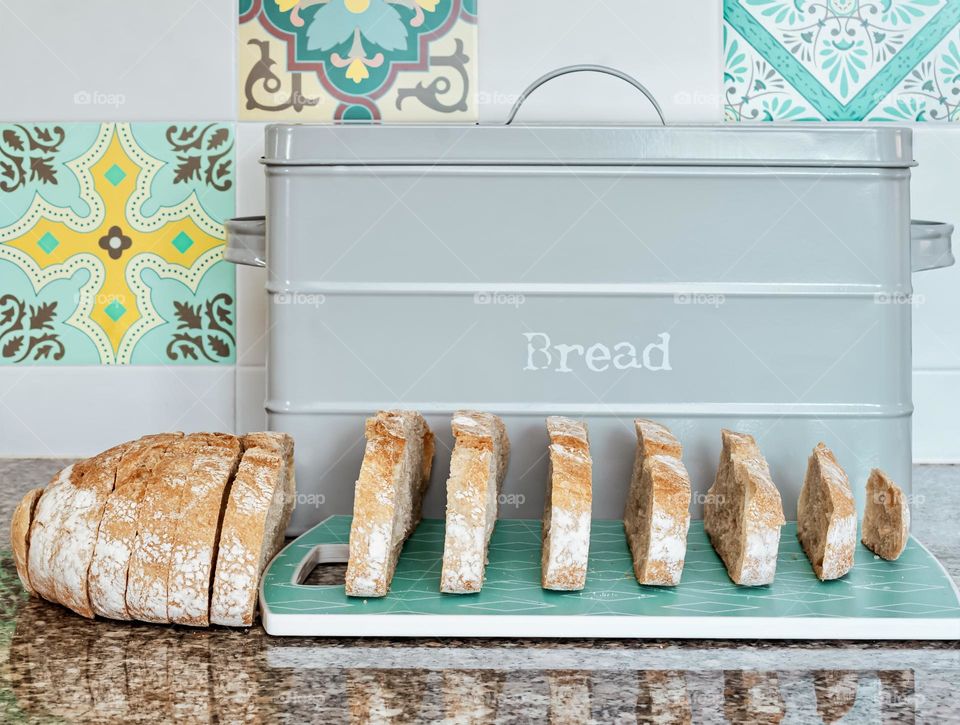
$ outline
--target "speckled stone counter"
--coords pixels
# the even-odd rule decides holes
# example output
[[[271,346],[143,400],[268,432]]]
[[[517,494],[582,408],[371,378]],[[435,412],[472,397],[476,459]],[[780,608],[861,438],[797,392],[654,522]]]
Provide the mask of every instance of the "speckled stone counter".
[[[450,722],[825,722],[952,722],[960,718],[957,687],[960,682],[960,650],[957,643],[752,642],[564,640],[331,640],[270,638],[258,627],[241,631],[88,621],[50,604],[26,597],[17,581],[8,550],[0,555],[0,716],[4,721],[163,722],[170,720],[240,722],[401,722],[446,720]],[[941,560],[956,581],[960,578],[960,467],[918,467],[914,487],[914,532]],[[29,487],[44,483],[64,462],[44,461],[0,461],[0,517],[7,522],[19,497]]]

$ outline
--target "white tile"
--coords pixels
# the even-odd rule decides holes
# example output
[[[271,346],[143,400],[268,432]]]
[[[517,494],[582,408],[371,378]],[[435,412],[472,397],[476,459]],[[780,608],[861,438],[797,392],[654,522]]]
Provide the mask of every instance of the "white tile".
[[[265,214],[265,181],[264,168],[260,161],[264,152],[264,132],[267,124],[263,123],[241,122],[236,125],[236,216],[250,216]]]
[[[266,378],[265,367],[237,367],[236,388],[236,430],[241,433],[267,430],[267,416],[264,408],[266,393]]]
[[[913,372],[913,394],[915,409],[913,423],[913,458],[915,463],[960,463],[960,417],[957,413],[960,408],[960,370],[930,370]]]
[[[955,254],[960,250],[960,124],[914,126],[915,159],[919,162],[912,175],[911,200],[913,218],[948,222],[956,226],[953,243]],[[960,308],[960,264],[950,268],[914,274],[913,359],[914,369],[960,369],[960,324],[957,319]]]
[[[6,366],[0,370],[0,457],[70,457],[89,456],[118,443],[148,434],[172,430],[233,432],[235,423],[235,368],[231,366],[99,366],[77,367],[33,366],[26,368]]]
[[[721,84],[721,5],[717,0],[690,0],[666,3],[649,0],[587,0],[559,3],[554,0],[482,0],[479,6],[479,57],[480,117],[481,123],[503,123],[516,99],[531,81],[551,70],[573,64],[600,64],[618,68],[644,84],[656,97],[668,122],[718,122],[722,119]],[[518,121],[593,121],[650,122],[656,119],[648,103],[630,86],[616,78],[596,78],[594,74],[579,74],[550,82],[527,99]]]
[[[266,335],[267,299],[264,287],[266,280],[266,270],[237,264],[236,274],[237,296],[237,361],[240,366],[265,364],[266,348]],[[265,214],[265,180],[263,167],[259,161],[263,154],[263,137],[266,124],[258,123],[237,123],[236,216],[252,216]]]
[[[236,273],[237,305],[237,364],[241,366],[251,366],[264,365],[266,360],[267,340],[267,295],[265,290],[266,269],[237,264]]]
[[[12,0],[0,3],[0,67],[4,68],[0,115],[5,120],[226,120],[236,118],[234,69],[237,0],[164,0],[160,2],[126,2],[119,0],[60,2],[56,0]]]

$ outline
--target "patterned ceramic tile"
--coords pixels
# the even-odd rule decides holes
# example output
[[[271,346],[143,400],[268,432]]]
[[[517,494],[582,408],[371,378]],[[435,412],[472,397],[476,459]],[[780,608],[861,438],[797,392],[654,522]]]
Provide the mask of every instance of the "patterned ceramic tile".
[[[218,123],[140,124],[30,124],[0,125],[0,364],[115,364],[232,363],[235,355],[233,266],[223,261],[224,220],[234,213],[233,127]]]
[[[240,116],[245,119],[428,121],[476,122],[476,0],[239,0],[239,82]]]
[[[725,112],[727,121],[788,121],[811,120],[848,121],[954,121],[960,119],[960,0],[724,0],[724,78]]]

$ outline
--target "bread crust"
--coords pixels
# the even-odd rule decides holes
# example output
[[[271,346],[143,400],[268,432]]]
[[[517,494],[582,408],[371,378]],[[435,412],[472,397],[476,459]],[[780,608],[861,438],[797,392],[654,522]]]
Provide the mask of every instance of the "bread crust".
[[[542,526],[541,584],[543,588],[562,591],[576,591],[585,587],[588,564],[590,537],[592,498],[592,463],[587,426],[582,422],[562,417],[548,417],[546,421],[549,439],[549,469]]]
[[[11,548],[18,576],[25,590],[32,595],[36,595],[29,579],[29,563],[30,525],[35,513],[37,503],[44,490],[41,486],[27,492],[18,504],[14,512],[11,523]]]
[[[31,584],[41,597],[63,605],[84,617],[93,618],[94,613],[90,605],[87,578],[95,548],[99,525],[106,500],[113,487],[117,465],[127,444],[121,444],[98,455],[78,462],[61,471],[45,489],[37,504],[30,530],[29,575]]]
[[[173,442],[155,469],[152,483],[147,488],[141,500],[137,515],[137,531],[129,561],[125,601],[130,618],[155,623],[168,623],[168,578],[177,528],[181,514],[181,498],[190,478],[195,456],[204,443],[206,434],[191,434]]]
[[[818,578],[822,580],[830,580],[842,577],[853,567],[857,530],[856,506],[847,476],[837,461],[833,453],[824,443],[819,442],[810,456],[797,507],[798,517],[797,536]]]
[[[231,434],[209,434],[194,457],[191,473],[181,497],[180,511],[168,573],[168,617],[171,622],[193,626],[208,626],[213,569],[224,507],[241,457],[241,440]]]
[[[223,516],[210,601],[210,623],[227,626],[250,626],[254,623],[259,583],[263,570],[282,545],[295,497],[291,489],[293,449],[293,439],[285,433],[266,432],[250,434],[241,438],[243,453],[230,490]]]
[[[362,465],[355,487],[354,507],[350,535],[350,556],[345,578],[345,594],[355,597],[381,597],[387,594],[402,547],[421,519],[422,499],[429,482],[434,450],[433,435],[422,416],[414,411],[380,411],[366,421],[365,430],[367,441]]]
[[[901,555],[909,540],[910,514],[908,502],[902,490],[882,470],[874,468],[868,478],[866,502],[862,527],[862,543],[877,555],[887,560],[896,560]]]
[[[137,532],[137,515],[141,499],[154,474],[156,468],[171,444],[182,437],[182,432],[146,436],[134,442],[126,449],[118,465],[114,489],[107,498],[98,532],[97,541],[88,577],[88,584],[91,607],[96,615],[114,619],[127,620],[131,618],[126,605],[126,594],[128,567]]]
[[[780,527],[785,523],[780,495],[771,478],[768,465],[752,436],[723,429],[720,463],[715,481],[707,493],[704,512],[704,527],[716,552],[724,562],[731,580],[738,584],[748,586],[764,585],[772,582],[775,576]]]
[[[637,580],[641,585],[676,586],[680,581],[685,560],[686,543],[690,519],[689,506],[691,498],[691,488],[689,476],[682,462],[682,445],[664,425],[645,419],[635,419],[635,428],[638,441],[633,470],[624,515],[624,526]]]
[[[506,471],[510,447],[503,421],[496,415],[471,411],[456,411],[452,420],[455,445],[451,457],[450,475],[447,482],[447,500],[444,550],[441,577],[441,591],[447,593],[468,593],[480,591],[484,579],[488,545],[498,514],[499,496]]]

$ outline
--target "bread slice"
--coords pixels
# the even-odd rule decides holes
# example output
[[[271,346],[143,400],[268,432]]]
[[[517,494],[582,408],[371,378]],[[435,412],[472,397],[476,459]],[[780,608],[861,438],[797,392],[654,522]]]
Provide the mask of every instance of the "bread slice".
[[[16,507],[11,522],[11,548],[18,576],[25,590],[31,594],[35,593],[29,579],[29,569],[30,526],[35,513],[37,504],[44,489],[40,487],[27,492]]]
[[[453,415],[452,428],[455,440],[447,486],[446,520],[444,548],[441,576],[441,591],[448,593],[465,593],[478,592],[482,588],[487,558],[487,548],[498,514],[499,497],[508,462],[510,446],[503,421],[493,414],[459,410]]]
[[[241,439],[243,454],[231,487],[223,516],[210,602],[210,623],[228,626],[250,626],[254,621],[260,577],[265,567],[283,544],[285,532],[296,496],[292,473],[293,439],[285,433],[264,432],[248,434]]]
[[[583,589],[586,580],[590,539],[592,494],[592,468],[587,427],[584,423],[564,417],[548,417],[546,422],[549,438],[549,470],[542,527],[542,561],[541,580],[543,589],[573,591]]]
[[[131,618],[149,622],[169,623],[168,604],[168,577],[181,509],[181,498],[191,476],[195,456],[204,444],[207,434],[190,434],[172,443],[160,462],[154,469],[153,479],[146,489],[137,512],[136,535],[129,561],[126,594],[126,607]]]
[[[345,578],[345,594],[354,597],[381,597],[387,594],[402,547],[421,519],[422,498],[428,485],[434,452],[434,437],[422,416],[414,411],[381,411],[365,422],[366,448],[355,490],[354,506],[349,543],[349,561]]]
[[[113,488],[118,463],[127,444],[122,444],[91,458],[73,464],[59,473],[43,492],[36,506],[30,532],[31,545],[28,554],[28,566],[30,582],[36,592],[45,599],[60,603],[81,615],[90,618],[94,616],[89,599],[87,576],[94,553],[99,526],[106,500]]]
[[[781,528],[785,523],[780,494],[771,478],[768,466],[753,437],[749,435],[723,430],[720,462],[715,481],[707,493],[704,511],[704,527],[714,548],[724,563],[730,577],[736,584],[752,586],[769,584],[774,580]]]
[[[862,543],[877,555],[888,560],[895,560],[901,555],[909,540],[910,514],[908,503],[901,489],[881,469],[873,469],[867,481],[866,501],[862,526]]]
[[[100,525],[95,550],[88,577],[89,595],[92,609],[97,615],[114,619],[127,620],[131,618],[126,605],[126,595],[128,568],[137,533],[137,518],[140,502],[164,455],[173,443],[182,438],[181,432],[143,437],[132,444],[124,453],[119,463],[114,489],[107,499]]]
[[[83,468],[75,463],[64,468],[55,475],[43,491],[35,506],[31,522],[29,536],[30,545],[28,551],[28,578],[35,595],[52,602],[57,602],[53,564],[53,560],[60,530],[61,516],[71,502],[75,491],[82,478]]]
[[[167,596],[168,618],[170,622],[194,626],[208,626],[213,569],[220,535],[221,519],[233,479],[241,457],[241,441],[234,436],[223,434],[207,434],[203,445],[194,456],[192,469],[181,499],[176,533],[174,537],[167,582]]]
[[[649,420],[637,419],[635,425],[638,442],[624,516],[624,526],[634,565],[634,572],[638,582],[644,585],[676,586],[680,581],[685,560],[686,543],[690,519],[691,484],[689,476],[681,459],[682,447],[666,427]]]
[[[848,479],[831,450],[822,442],[817,445],[809,458],[806,472],[797,507],[797,535],[818,579],[830,580],[842,577],[853,567],[857,530],[856,507]]]

